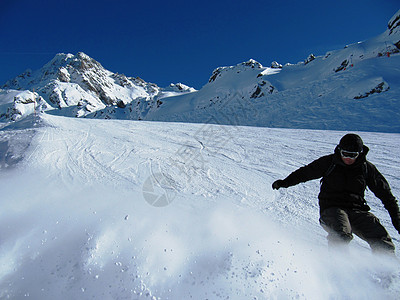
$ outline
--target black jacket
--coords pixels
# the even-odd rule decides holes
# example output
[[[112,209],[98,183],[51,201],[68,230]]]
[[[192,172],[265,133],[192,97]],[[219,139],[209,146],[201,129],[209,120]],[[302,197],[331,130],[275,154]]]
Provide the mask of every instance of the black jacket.
[[[354,164],[350,165],[344,164],[341,158],[338,147],[336,148],[334,153],[320,158],[305,166],[300,168],[289,175],[283,182],[283,186],[287,187],[295,185],[299,183],[323,177],[318,198],[321,211],[330,207],[334,207],[365,210],[366,212],[370,209],[365,200],[364,193],[367,187],[380,199],[391,216],[393,224],[397,230],[399,230],[400,220],[400,214],[397,202],[391,191],[388,183],[384,177],[373,164],[367,161],[366,156],[369,150],[365,145],[363,151],[359,156]]]

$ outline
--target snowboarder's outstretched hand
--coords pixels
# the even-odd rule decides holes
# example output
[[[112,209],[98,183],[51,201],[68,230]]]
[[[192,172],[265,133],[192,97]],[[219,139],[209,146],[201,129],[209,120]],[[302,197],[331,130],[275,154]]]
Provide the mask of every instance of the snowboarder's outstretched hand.
[[[393,226],[399,233],[400,235],[400,212],[398,208],[396,207],[395,207],[389,211],[390,216],[392,221]]]
[[[400,235],[400,221],[398,219],[394,218],[392,218],[392,223],[395,228],[398,232]]]
[[[286,187],[283,180],[277,180],[272,184],[272,188],[275,190],[279,190],[279,188],[284,187]]]

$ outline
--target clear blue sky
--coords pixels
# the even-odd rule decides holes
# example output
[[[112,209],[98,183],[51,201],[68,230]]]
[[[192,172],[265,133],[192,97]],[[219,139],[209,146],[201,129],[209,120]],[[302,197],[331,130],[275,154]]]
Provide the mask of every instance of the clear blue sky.
[[[388,21],[400,8],[400,0],[323,0],[317,1],[301,0],[200,0],[159,1],[153,0],[78,0],[0,0],[0,85],[28,69],[37,70],[60,52],[75,54],[82,51],[98,61],[108,70],[131,76],[138,76],[149,82],[163,86],[178,82],[199,88],[205,84],[216,67],[236,64],[252,58],[267,66],[275,60],[283,64],[288,62],[295,63],[304,59],[311,53],[322,56],[329,50],[339,49],[347,44],[367,39],[385,31]]]

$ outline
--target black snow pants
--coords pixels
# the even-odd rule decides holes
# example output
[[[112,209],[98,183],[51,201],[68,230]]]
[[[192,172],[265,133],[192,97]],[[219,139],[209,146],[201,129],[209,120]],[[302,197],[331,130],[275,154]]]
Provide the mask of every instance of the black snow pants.
[[[328,246],[346,245],[353,239],[353,233],[368,243],[374,252],[387,252],[394,253],[395,247],[387,231],[380,223],[378,218],[368,211],[364,211],[351,209],[343,209],[335,207],[331,207],[321,211],[320,218],[320,224],[328,233]]]

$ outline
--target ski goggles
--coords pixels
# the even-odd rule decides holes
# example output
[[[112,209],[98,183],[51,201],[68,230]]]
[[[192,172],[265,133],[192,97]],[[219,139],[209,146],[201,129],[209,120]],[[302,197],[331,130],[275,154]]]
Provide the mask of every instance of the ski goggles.
[[[360,152],[355,152],[347,151],[342,149],[341,148],[340,153],[343,158],[348,158],[355,159],[359,156]]]

